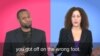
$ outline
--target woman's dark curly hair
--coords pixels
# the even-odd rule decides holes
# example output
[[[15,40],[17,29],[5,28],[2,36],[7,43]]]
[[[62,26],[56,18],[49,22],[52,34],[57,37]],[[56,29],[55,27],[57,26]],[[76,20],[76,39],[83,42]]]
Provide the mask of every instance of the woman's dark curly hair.
[[[66,29],[71,29],[73,25],[72,26],[71,16],[72,18],[72,13],[77,10],[78,11],[80,12],[81,16],[81,24],[80,25],[82,29],[88,29],[89,25],[88,20],[88,18],[85,11],[81,8],[79,7],[73,7],[70,9],[69,10],[65,16],[65,23],[64,24]]]

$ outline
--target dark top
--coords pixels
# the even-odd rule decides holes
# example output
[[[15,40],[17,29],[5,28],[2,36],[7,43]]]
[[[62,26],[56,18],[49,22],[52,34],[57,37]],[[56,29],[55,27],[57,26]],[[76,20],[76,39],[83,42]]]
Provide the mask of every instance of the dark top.
[[[79,48],[79,41],[74,41],[74,48],[77,48],[75,49]],[[70,56],[78,56],[78,54],[79,50],[74,50],[76,51],[72,51],[72,55]]]
[[[92,48],[92,36],[91,31],[86,29],[82,29],[81,40],[80,38],[79,49],[81,51],[78,52],[78,56],[91,56]],[[74,40],[72,34],[71,29],[68,30],[64,28],[62,30],[61,28],[59,39],[59,41],[56,47],[57,48],[69,48],[74,47]],[[55,55],[55,56],[60,53],[62,53],[61,56],[71,56],[72,55],[72,51],[68,52],[64,51],[59,51],[53,54]]]
[[[32,31],[27,32],[23,32],[22,30],[23,39],[24,41],[23,46],[26,47],[31,47],[30,43],[31,44],[30,42],[32,41],[30,41],[32,37]]]
[[[18,29],[13,30],[6,33],[6,39],[5,39],[4,48],[3,48],[3,56],[16,56],[16,54],[17,52],[16,52],[16,48],[22,48],[24,45],[28,46],[28,47],[31,46],[32,48],[36,48],[39,47],[39,48],[48,48],[46,47],[46,37],[45,37],[45,32],[41,30],[38,29],[32,28],[31,33],[32,35],[29,35],[29,36],[31,36],[31,38],[30,37],[28,37],[28,35],[27,35],[28,33],[22,33],[21,28],[18,28]],[[31,51],[28,56],[49,56],[47,55],[47,51]],[[26,44],[22,44],[26,42],[27,43],[28,40],[30,44],[29,45],[26,45]],[[27,41],[25,41],[25,38],[28,38],[26,39]],[[26,36],[25,35],[26,35]],[[26,36],[27,36],[27,37]]]
[[[21,43],[23,44],[23,47],[27,48],[31,48],[32,47],[31,44],[32,32],[32,28],[31,31],[27,32],[23,32],[21,29],[22,33],[23,41],[25,43]],[[25,56],[29,56],[31,52],[29,50],[26,54],[25,52]]]

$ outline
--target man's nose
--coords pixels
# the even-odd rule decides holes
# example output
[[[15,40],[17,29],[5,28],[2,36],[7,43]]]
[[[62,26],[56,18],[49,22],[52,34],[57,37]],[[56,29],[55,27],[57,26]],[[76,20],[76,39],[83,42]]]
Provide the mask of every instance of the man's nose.
[[[27,18],[26,21],[31,21],[31,19],[29,18]]]

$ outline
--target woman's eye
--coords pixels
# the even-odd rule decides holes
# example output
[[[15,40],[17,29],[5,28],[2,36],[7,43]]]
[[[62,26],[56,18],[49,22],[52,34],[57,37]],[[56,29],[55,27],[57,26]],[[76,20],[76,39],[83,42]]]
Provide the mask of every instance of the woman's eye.
[[[78,18],[81,16],[77,15]]]
[[[73,15],[72,17],[74,18],[76,16]]]

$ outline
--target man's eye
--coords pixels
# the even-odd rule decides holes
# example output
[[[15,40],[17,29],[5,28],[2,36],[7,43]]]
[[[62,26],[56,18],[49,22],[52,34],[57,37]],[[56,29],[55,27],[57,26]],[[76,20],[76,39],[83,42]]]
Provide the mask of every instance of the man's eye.
[[[25,17],[21,18],[24,19],[25,19]]]
[[[26,17],[29,18],[30,18],[30,16]]]

